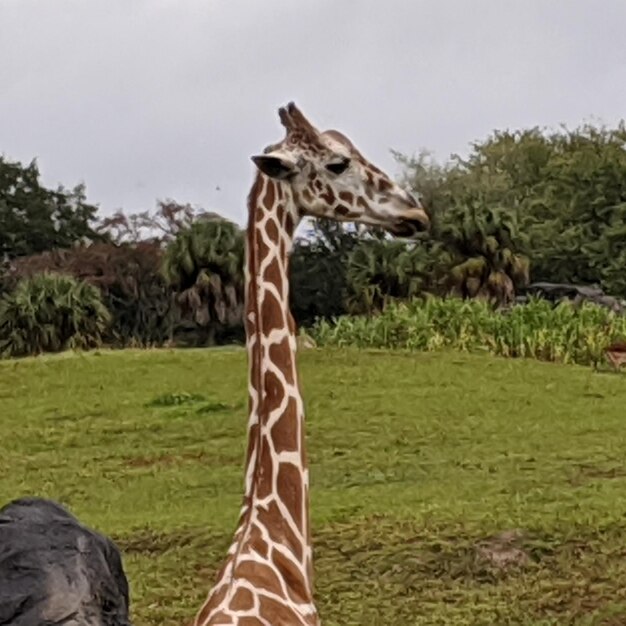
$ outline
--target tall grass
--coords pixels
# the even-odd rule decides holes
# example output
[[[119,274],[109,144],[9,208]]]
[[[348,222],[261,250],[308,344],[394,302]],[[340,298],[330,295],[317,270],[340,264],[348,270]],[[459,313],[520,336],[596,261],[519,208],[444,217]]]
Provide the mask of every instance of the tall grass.
[[[578,306],[563,302],[555,306],[544,300],[531,300],[528,304],[517,305],[506,311],[496,311],[487,303],[476,300],[444,299],[431,298],[404,303],[395,303],[387,307],[383,313],[374,317],[340,317],[331,322],[319,320],[310,332],[320,346],[351,346],[363,348],[396,348],[431,351],[447,347],[467,351],[486,351],[497,355],[532,358],[548,361],[597,365],[602,358],[604,350],[611,342],[626,337],[626,317],[589,303]]]

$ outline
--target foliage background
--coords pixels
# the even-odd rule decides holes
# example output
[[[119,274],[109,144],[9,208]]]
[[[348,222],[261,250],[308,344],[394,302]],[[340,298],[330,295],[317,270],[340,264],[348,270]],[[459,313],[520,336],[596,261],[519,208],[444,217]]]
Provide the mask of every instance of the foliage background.
[[[291,305],[298,324],[306,327],[347,314],[372,316],[383,312],[391,303],[431,295],[483,300],[496,307],[508,309],[532,280],[596,285],[612,296],[626,300],[626,128],[623,122],[614,128],[584,125],[576,129],[500,131],[473,145],[466,159],[457,156],[438,164],[426,151],[412,157],[395,154],[402,171],[402,182],[421,195],[434,223],[431,234],[416,242],[395,241],[380,232],[326,221],[308,222],[299,232],[291,258]],[[0,293],[13,291],[20,280],[46,271],[66,274],[98,288],[112,319],[104,338],[109,345],[205,345],[242,341],[243,236],[239,227],[217,215],[169,200],[159,202],[156,211],[129,215],[123,212],[98,220],[97,209],[86,201],[84,188],[49,190],[42,187],[36,162],[25,166],[2,158],[0,162],[0,254],[4,255],[0,277]]]

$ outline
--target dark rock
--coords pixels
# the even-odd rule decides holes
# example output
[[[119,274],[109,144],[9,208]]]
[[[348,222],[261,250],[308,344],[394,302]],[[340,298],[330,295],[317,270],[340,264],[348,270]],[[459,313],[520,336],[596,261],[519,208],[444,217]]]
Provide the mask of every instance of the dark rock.
[[[601,288],[594,286],[568,284],[560,283],[536,282],[527,286],[525,290],[525,294],[519,303],[526,301],[528,296],[538,296],[556,303],[563,300],[567,300],[572,301],[575,305],[579,305],[584,302],[590,302],[609,309],[614,312],[623,314],[626,313],[626,303],[622,302],[616,298],[604,293]]]
[[[129,626],[129,590],[119,551],[109,539],[84,526],[64,508],[55,502],[38,498],[24,498],[11,502],[0,510],[0,625],[23,626]]]

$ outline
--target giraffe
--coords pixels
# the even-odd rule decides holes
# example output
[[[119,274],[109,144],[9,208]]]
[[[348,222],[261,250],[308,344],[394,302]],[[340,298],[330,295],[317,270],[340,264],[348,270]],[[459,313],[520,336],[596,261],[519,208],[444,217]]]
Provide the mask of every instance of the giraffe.
[[[224,625],[251,626],[317,626],[321,622],[313,599],[311,537],[309,517],[309,481],[305,442],[304,410],[297,372],[295,325],[289,309],[288,259],[296,227],[302,216],[324,217],[381,226],[397,235],[408,236],[428,229],[429,219],[418,201],[362,156],[346,136],[334,130],[319,132],[292,102],[279,109],[279,118],[287,133],[281,142],[268,146],[262,154],[251,157],[258,169],[248,199],[249,213],[246,238],[245,293],[245,323],[248,364],[248,442],[246,455],[244,498],[234,538],[216,583],[195,618],[195,626]]]

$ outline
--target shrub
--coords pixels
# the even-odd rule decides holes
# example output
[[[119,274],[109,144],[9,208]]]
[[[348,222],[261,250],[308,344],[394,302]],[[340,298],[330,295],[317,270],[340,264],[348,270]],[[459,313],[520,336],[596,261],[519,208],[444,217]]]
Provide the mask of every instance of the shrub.
[[[67,275],[88,283],[98,289],[106,307],[111,314],[111,322],[107,331],[106,342],[118,346],[143,346],[160,345],[171,339],[178,312],[172,294],[160,272],[163,254],[160,245],[156,242],[145,241],[136,243],[98,243],[87,246],[80,246],[67,250],[56,250],[18,259],[12,263],[12,268],[3,281],[9,291],[21,280],[45,272]]]
[[[437,272],[436,263],[442,259],[437,246],[429,242],[410,243],[391,239],[372,238],[358,241],[347,256],[347,293],[346,304],[349,312],[370,314],[383,310],[390,301],[408,299],[424,294],[430,288],[434,288]]]
[[[497,355],[535,358],[543,360],[595,365],[599,362],[606,347],[614,341],[626,336],[626,317],[589,303],[577,307],[567,301],[554,306],[545,300],[531,300],[528,304],[513,306],[509,311],[496,311],[484,301],[431,298],[389,305],[382,314],[375,317],[341,317],[331,322],[320,320],[311,331],[319,346],[353,346],[363,348],[398,348],[430,351],[446,347],[464,350],[485,350]]]
[[[103,303],[98,288],[68,276],[43,273],[21,280],[12,292],[5,294],[0,302],[0,356],[21,356],[72,349],[85,349],[99,345],[110,321],[110,315]]]

